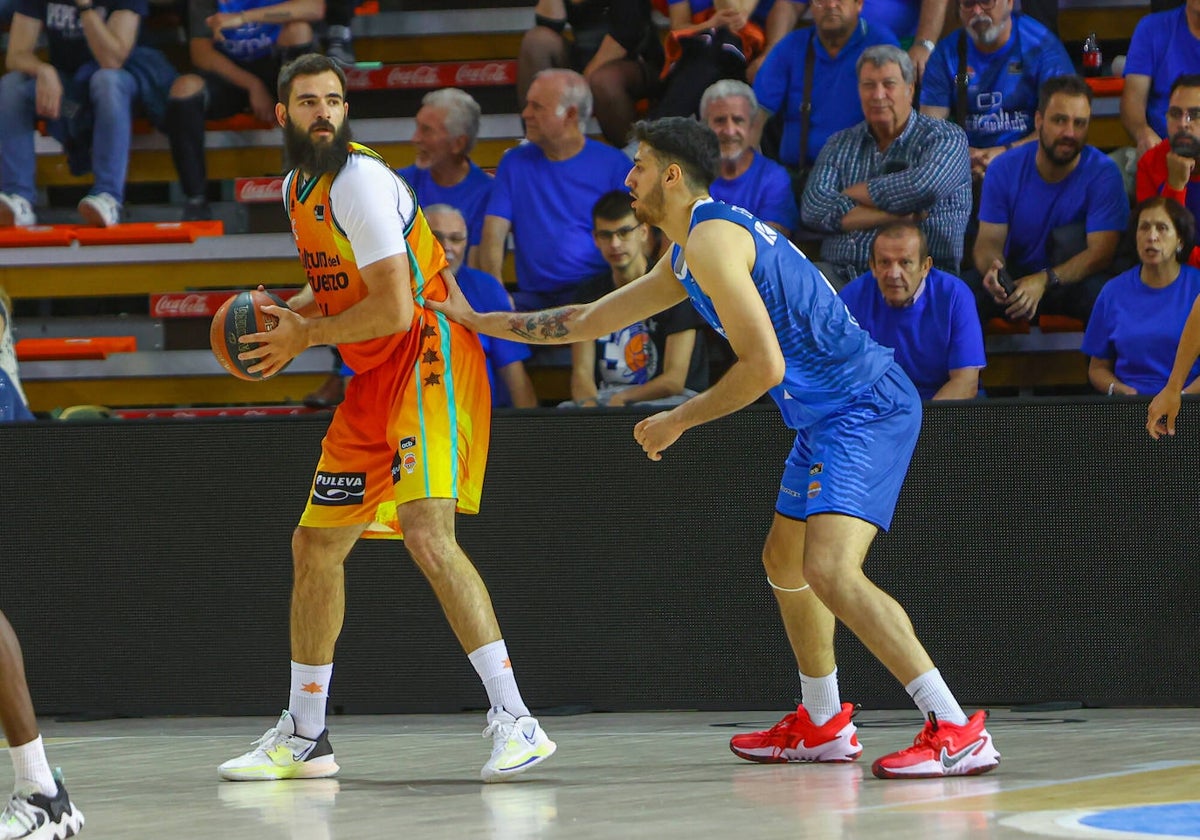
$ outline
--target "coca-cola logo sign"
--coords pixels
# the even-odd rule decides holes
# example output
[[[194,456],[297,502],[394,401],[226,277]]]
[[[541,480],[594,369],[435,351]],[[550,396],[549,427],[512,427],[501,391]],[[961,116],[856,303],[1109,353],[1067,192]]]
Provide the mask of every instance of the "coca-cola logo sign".
[[[511,62],[465,63],[458,66],[455,75],[454,84],[461,86],[497,86],[515,83],[515,64]]]
[[[283,179],[279,177],[272,178],[250,178],[238,179],[235,188],[235,201],[242,203],[260,203],[277,202],[282,201]]]
[[[211,317],[229,294],[188,293],[186,294],[165,294],[152,296],[151,316],[157,318]],[[211,300],[215,298],[215,304]]]
[[[389,88],[412,88],[435,87],[439,86],[440,81],[438,68],[433,65],[424,64],[420,65],[399,65],[389,68],[386,79],[385,86]]]

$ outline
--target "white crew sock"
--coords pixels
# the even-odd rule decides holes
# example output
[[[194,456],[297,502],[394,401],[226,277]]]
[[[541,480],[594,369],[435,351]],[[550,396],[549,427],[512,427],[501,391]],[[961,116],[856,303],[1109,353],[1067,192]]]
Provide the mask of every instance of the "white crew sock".
[[[918,677],[904,687],[927,720],[931,711],[935,713],[938,721],[959,725],[967,723],[967,717],[947,686],[938,669],[934,668]]]
[[[54,778],[45,754],[42,737],[39,735],[36,739],[23,745],[9,748],[15,775],[15,783],[14,790],[23,792],[34,791],[53,798],[57,791],[57,783]]]
[[[333,664],[319,665],[307,665],[291,661],[291,683],[289,707],[288,711],[293,718],[297,735],[312,740],[317,739],[326,728],[325,720],[329,686],[332,676]]]
[[[841,704],[837,678],[836,666],[831,673],[822,677],[813,677],[800,673],[802,693],[802,704],[814,725],[821,726],[841,712]]]
[[[512,669],[505,642],[501,639],[485,645],[468,654],[469,659],[477,672],[485,687],[491,707],[502,707],[515,717],[529,716],[529,710],[521,697]]]

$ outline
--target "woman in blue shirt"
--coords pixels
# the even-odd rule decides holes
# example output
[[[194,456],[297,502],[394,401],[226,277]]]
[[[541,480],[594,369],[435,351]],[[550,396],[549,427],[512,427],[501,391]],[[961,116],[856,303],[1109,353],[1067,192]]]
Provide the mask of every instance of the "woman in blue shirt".
[[[1109,281],[1100,292],[1083,340],[1082,351],[1090,356],[1089,379],[1098,391],[1108,394],[1156,394],[1165,386],[1172,367],[1183,326],[1200,292],[1200,271],[1183,263],[1195,240],[1195,222],[1191,213],[1174,200],[1156,195],[1136,205],[1131,218],[1140,264]],[[1200,363],[1191,370],[1184,393],[1199,390]]]

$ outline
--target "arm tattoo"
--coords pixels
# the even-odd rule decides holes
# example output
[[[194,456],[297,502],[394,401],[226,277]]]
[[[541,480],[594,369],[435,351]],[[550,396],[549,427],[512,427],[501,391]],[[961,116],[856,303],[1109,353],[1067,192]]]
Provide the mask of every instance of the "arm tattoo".
[[[567,306],[534,313],[521,313],[512,315],[508,320],[509,331],[518,336],[537,342],[546,339],[564,339],[570,334],[569,321],[573,320],[578,311],[576,307]]]

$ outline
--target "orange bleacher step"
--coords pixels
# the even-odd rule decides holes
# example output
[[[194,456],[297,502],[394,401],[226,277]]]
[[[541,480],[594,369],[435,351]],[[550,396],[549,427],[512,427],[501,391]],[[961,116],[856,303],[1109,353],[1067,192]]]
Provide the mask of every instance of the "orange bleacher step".
[[[46,361],[103,360],[111,353],[128,352],[137,352],[136,336],[100,336],[98,337],[21,339],[15,343],[15,351],[20,362]]]
[[[223,222],[219,220],[205,221],[127,223],[105,228],[77,225],[65,225],[16,227],[0,230],[0,247],[23,247],[68,246],[77,241],[81,245],[115,245],[192,243],[201,237],[223,236],[224,232]]]

